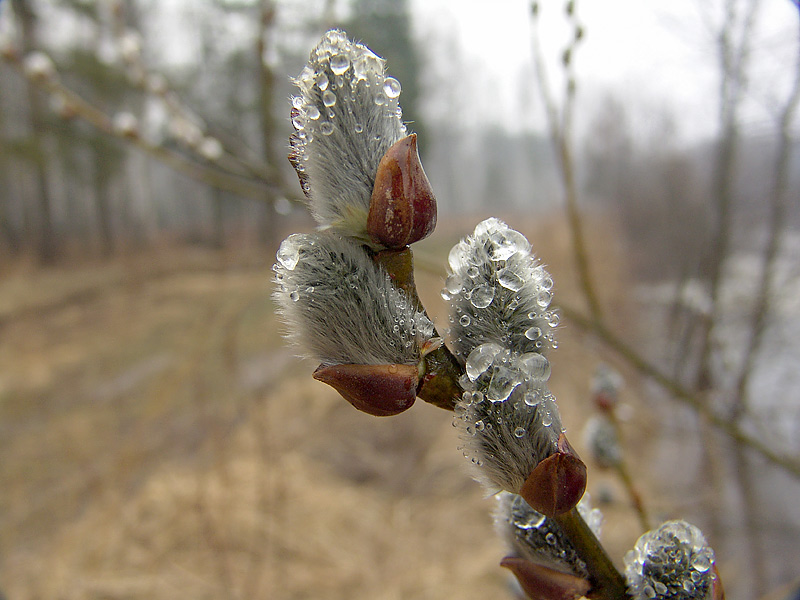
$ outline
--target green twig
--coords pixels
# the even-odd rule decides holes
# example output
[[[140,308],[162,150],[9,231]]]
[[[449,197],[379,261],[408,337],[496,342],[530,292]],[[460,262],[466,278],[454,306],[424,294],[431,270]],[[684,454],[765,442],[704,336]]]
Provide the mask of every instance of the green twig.
[[[585,563],[590,574],[589,578],[593,588],[587,597],[597,600],[620,600],[629,599],[625,580],[621,573],[617,570],[607,553],[597,538],[580,515],[576,507],[571,510],[554,518],[557,523],[575,548],[578,554]]]

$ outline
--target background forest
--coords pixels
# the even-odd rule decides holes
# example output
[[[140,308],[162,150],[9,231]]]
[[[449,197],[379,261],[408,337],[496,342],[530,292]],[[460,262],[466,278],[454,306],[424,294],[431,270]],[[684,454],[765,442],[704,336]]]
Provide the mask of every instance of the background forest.
[[[438,199],[440,224],[417,252],[418,285],[425,304],[445,322],[440,296],[448,248],[480,220],[494,214],[525,234],[552,274],[561,316],[551,382],[572,440],[590,468],[589,493],[605,515],[603,541],[619,559],[649,523],[682,517],[701,527],[715,549],[728,599],[800,597],[800,509],[800,202],[800,14],[791,0],[720,0],[634,7],[622,0],[600,8],[579,2],[438,2],[374,0],[0,0],[0,594],[11,600],[41,598],[513,598],[484,498],[463,464],[448,414],[426,405],[388,420],[360,414],[308,375],[313,368],[282,341],[270,294],[274,251],[288,232],[312,229],[295,174],[286,159],[292,81],[323,31],[338,26],[388,60],[388,72],[402,83],[401,103]],[[598,416],[591,397],[610,385],[621,400],[615,415],[625,464],[605,465],[590,436]],[[642,81],[624,69],[639,55],[663,58]],[[600,63],[607,39],[619,38],[618,62]],[[669,59],[680,47],[697,63]]]

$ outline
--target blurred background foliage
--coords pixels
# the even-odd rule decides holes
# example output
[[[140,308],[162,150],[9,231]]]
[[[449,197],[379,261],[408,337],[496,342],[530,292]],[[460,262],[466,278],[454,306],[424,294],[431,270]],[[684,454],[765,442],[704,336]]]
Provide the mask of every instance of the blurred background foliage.
[[[583,60],[573,29],[556,45],[543,32],[576,22],[589,40],[603,28],[572,3],[543,3],[525,46],[541,54],[546,71],[521,70],[516,101],[478,110],[494,80],[464,52],[458,20],[427,21],[423,5],[409,0],[232,0],[186,1],[2,0],[0,6],[0,590],[10,598],[460,598],[514,597],[496,563],[504,552],[491,532],[487,502],[464,470],[446,414],[424,405],[391,420],[367,418],[307,377],[313,366],[296,360],[280,339],[269,295],[271,257],[285,234],[312,227],[286,156],[290,85],[322,32],[337,25],[387,59],[389,73],[401,81],[404,117],[420,136],[422,158],[440,203],[438,232],[417,250],[420,292],[430,311],[446,324],[438,296],[448,248],[485,216],[497,215],[524,232],[553,274],[564,323],[551,381],[574,439],[591,413],[590,381],[598,364],[611,364],[623,377],[621,427],[637,489],[655,517],[684,517],[704,528],[717,552],[729,598],[795,598],[799,571],[800,335],[800,153],[798,149],[798,14],[790,0],[725,0],[693,4],[672,27],[686,44],[700,43],[718,91],[698,100],[697,113],[714,115],[708,134],[686,135],[698,118],[689,110],[639,96],[628,87],[586,85],[569,63]],[[590,490],[607,515],[604,540],[618,559],[642,531],[625,485],[590,462]],[[576,223],[564,215],[565,191],[573,186],[589,279],[576,264]],[[576,127],[561,129],[571,171],[546,125],[570,117]],[[469,6],[474,12],[519,8],[509,19],[531,19],[529,3],[507,1],[499,8]],[[783,28],[758,28],[785,6]]]

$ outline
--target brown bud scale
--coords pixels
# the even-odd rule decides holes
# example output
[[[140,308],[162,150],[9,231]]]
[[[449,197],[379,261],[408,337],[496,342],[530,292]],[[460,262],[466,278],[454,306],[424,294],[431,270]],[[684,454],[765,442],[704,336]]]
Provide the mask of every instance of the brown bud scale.
[[[357,409],[375,416],[390,416],[401,413],[412,406],[416,398],[417,387],[419,382],[419,373],[417,365],[391,364],[383,365],[341,364],[324,367],[320,366],[313,374],[314,379],[330,385]]]
[[[392,145],[382,158],[377,169],[367,221],[367,230],[373,241],[388,248],[400,248],[425,238],[435,229],[437,215],[436,203],[432,188],[419,159],[415,134],[411,134]]]

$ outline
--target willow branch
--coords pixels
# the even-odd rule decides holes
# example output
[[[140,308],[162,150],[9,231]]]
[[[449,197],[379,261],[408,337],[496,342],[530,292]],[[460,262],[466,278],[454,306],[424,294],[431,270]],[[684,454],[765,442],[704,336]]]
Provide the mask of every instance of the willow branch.
[[[593,334],[641,374],[650,379],[667,391],[677,400],[688,406],[705,418],[707,422],[733,439],[763,456],[766,460],[797,478],[800,479],[800,461],[777,453],[763,442],[747,433],[737,424],[711,410],[700,395],[693,393],[679,383],[663,373],[656,367],[643,358],[638,352],[614,334],[603,324],[585,316],[567,306],[562,305],[559,307],[563,315],[582,329]]]
[[[29,80],[51,95],[63,102],[70,114],[80,118],[103,133],[117,138],[143,151],[178,172],[207,185],[247,198],[259,201],[265,201],[279,193],[289,198],[296,198],[296,193],[273,181],[242,177],[221,169],[199,163],[178,152],[148,141],[136,132],[115,129],[113,120],[109,115],[94,106],[58,80],[57,76],[29,76],[22,67],[19,56],[4,55],[7,61],[19,72]]]
[[[555,521],[573,545],[589,571],[592,589],[589,595],[592,599],[613,600],[623,600],[629,598],[626,582],[621,574],[615,567],[605,549],[580,515],[576,507],[570,511],[555,517]]]
[[[574,160],[571,148],[571,126],[576,86],[573,66],[575,49],[582,36],[582,30],[576,22],[574,4],[569,15],[574,29],[574,35],[564,52],[562,59],[565,75],[564,103],[560,118],[555,99],[550,89],[549,81],[538,36],[538,9],[533,11],[533,55],[538,87],[546,112],[549,133],[564,188],[566,213],[572,238],[573,252],[581,287],[589,308],[590,313],[598,322],[602,317],[601,307],[592,280],[582,222],[578,205],[578,198],[574,167]]]

